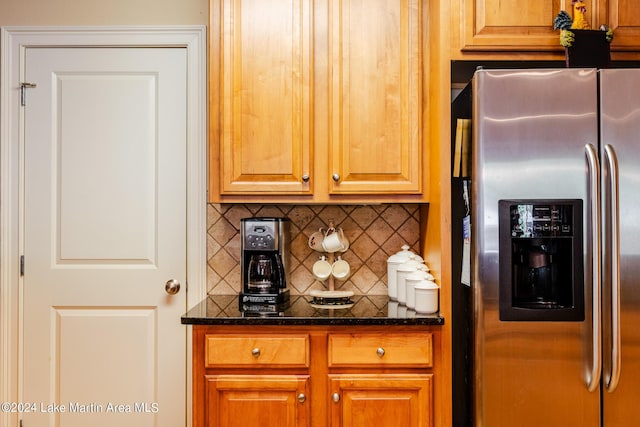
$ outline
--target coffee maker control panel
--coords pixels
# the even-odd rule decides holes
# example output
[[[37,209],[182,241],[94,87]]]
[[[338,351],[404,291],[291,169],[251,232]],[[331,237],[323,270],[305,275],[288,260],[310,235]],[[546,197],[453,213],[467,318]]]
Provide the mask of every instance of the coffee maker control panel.
[[[263,226],[257,226],[247,235],[246,242],[246,249],[266,250],[270,250],[275,249],[275,240],[273,235],[273,231]]]
[[[244,238],[243,245],[243,249],[246,250],[269,251],[278,249],[278,236],[274,228],[273,224],[266,221],[262,222],[258,220],[253,222],[248,221],[243,224],[244,228],[243,232]]]

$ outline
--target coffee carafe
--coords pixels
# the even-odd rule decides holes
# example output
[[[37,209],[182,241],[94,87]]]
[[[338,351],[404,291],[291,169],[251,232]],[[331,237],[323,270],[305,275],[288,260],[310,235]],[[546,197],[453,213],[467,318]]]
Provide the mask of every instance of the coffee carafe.
[[[248,268],[248,290],[256,293],[271,292],[278,286],[279,276],[277,267],[273,265],[274,259],[264,254],[251,255]]]
[[[288,263],[288,250],[290,221],[286,218],[243,218],[241,222],[241,272],[243,288],[241,294],[241,302],[260,303],[278,303],[286,301],[289,295],[288,289],[286,289],[286,275]]]

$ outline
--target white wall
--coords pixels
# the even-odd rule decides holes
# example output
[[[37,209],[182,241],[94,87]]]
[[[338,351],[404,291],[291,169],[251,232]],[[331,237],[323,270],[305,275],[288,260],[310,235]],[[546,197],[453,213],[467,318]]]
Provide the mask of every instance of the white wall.
[[[208,0],[0,0],[0,26],[80,26],[103,25],[206,25],[208,21]]]

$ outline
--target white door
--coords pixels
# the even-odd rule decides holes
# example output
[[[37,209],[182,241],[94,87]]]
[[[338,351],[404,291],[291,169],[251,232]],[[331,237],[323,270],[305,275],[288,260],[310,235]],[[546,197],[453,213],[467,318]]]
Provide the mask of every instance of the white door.
[[[23,78],[37,87],[26,90],[24,117],[24,258],[22,336],[23,363],[21,400],[35,403],[34,410],[21,415],[25,426],[158,426],[173,427],[185,425],[186,367],[186,327],[180,324],[180,315],[186,311],[186,81],[187,69],[186,48],[54,48],[38,47],[26,49]],[[172,279],[182,283],[182,289],[172,296],[165,291],[165,283]]]

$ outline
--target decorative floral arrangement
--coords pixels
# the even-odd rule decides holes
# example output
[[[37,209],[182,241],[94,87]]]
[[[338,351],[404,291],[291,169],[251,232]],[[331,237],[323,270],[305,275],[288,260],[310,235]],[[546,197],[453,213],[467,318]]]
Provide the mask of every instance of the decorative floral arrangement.
[[[575,40],[575,33],[571,30],[590,30],[590,26],[588,21],[586,18],[586,8],[584,0],[572,0],[573,10],[573,19],[566,11],[562,10],[554,19],[554,30],[560,30],[560,44],[565,47],[571,47]],[[601,25],[600,30],[605,32],[606,41],[610,43],[613,39],[613,31],[605,25]]]

